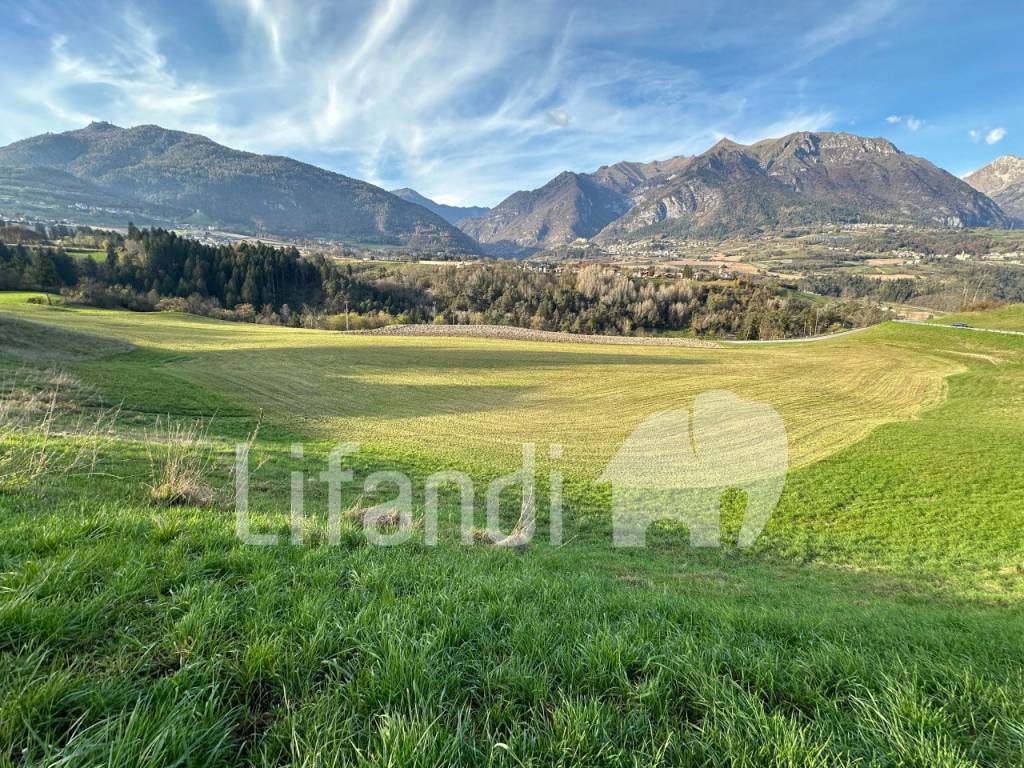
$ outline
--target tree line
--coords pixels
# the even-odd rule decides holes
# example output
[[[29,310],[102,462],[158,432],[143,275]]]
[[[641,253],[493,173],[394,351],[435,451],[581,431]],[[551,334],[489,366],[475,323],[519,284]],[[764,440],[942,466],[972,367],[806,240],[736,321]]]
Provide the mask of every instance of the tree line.
[[[126,238],[107,238],[104,259],[73,257],[59,247],[0,244],[0,289],[61,290],[72,303],[140,310],[179,310],[229,319],[324,328],[371,327],[392,323],[500,324],[554,331],[601,334],[648,334],[668,332],[753,339],[797,337],[877,322],[883,315],[871,304],[850,300],[819,304],[774,284],[743,279],[710,283],[681,279],[649,279],[623,273],[601,264],[546,272],[507,262],[444,266],[353,264],[256,243],[211,246],[163,230],[130,228]]]

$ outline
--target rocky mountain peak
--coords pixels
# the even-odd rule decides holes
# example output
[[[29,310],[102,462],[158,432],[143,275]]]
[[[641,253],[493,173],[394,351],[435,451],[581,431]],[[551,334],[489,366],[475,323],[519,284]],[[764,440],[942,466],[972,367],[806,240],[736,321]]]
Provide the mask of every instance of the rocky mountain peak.
[[[964,180],[980,191],[990,195],[998,192],[1012,185],[1024,182],[1024,158],[1011,155],[1003,155],[989,164],[965,176]]]
[[[123,131],[124,129],[109,122],[105,121],[91,121],[81,132],[100,132]]]
[[[981,192],[992,197],[1007,214],[1015,219],[1019,226],[1024,224],[1024,158],[1010,155],[1006,155],[998,158],[991,163],[964,177],[964,181]]]
[[[664,232],[719,236],[781,226],[845,222],[900,222],[939,226],[1007,226],[1012,222],[991,199],[923,159],[905,154],[887,140],[832,132],[800,132],[743,146],[724,139],[644,195],[628,213],[600,234],[602,240],[626,238]]]

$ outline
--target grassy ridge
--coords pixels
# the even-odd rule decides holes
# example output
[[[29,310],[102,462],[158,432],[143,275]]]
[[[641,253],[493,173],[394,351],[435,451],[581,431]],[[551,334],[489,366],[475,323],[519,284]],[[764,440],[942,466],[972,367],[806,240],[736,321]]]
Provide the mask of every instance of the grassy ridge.
[[[818,344],[720,350],[651,350],[465,340],[373,339],[212,322],[194,318],[33,307],[12,296],[0,323],[2,366],[51,365],[52,351],[89,334],[98,341],[69,369],[112,400],[124,400],[130,424],[143,424],[154,414],[215,415],[221,450],[264,414],[255,504],[261,526],[287,532],[288,442],[311,438],[304,467],[313,477],[335,438],[364,440],[356,474],[396,465],[416,475],[465,462],[484,477],[509,469],[519,439],[564,442],[570,541],[559,549],[537,544],[523,555],[455,544],[377,549],[346,524],[341,546],[248,547],[234,537],[231,507],[160,509],[147,503],[145,453],[126,433],[94,475],[56,478],[33,493],[0,493],[5,532],[0,556],[0,763],[85,765],[910,765],[1011,765],[1024,763],[1024,652],[1020,644],[1024,460],[1018,447],[1024,413],[1024,338],[897,324]],[[784,417],[797,461],[777,511],[755,551],[698,552],[686,546],[684,532],[664,527],[645,551],[610,548],[607,491],[591,482],[618,438],[652,410],[688,406],[696,392],[725,387],[772,403]],[[324,509],[323,486],[312,484],[306,498],[311,514]]]
[[[1024,331],[1024,305],[1012,304],[981,312],[964,312],[945,315],[935,318],[930,321],[935,324],[948,325],[954,323],[965,323],[973,327],[997,330],[1014,331]]]

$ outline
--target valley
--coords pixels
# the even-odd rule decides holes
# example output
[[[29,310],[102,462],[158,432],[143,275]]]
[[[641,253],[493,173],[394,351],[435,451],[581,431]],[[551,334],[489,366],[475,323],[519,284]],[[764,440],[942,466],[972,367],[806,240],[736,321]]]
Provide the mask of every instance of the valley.
[[[567,749],[586,762],[643,756],[680,765],[758,763],[770,752],[802,765],[852,765],[868,762],[1011,764],[1023,756],[1015,725],[1021,722],[1021,497],[1024,337],[959,331],[941,326],[888,324],[815,344],[673,349],[474,339],[377,337],[224,322],[170,313],[136,313],[28,303],[34,295],[7,293],[0,303],[0,364],[9,380],[46,388],[60,360],[63,413],[120,407],[90,463],[5,488],[0,645],[3,649],[0,751],[42,762],[148,750],[154,763],[202,753],[204,764],[263,765],[325,753],[412,765],[540,762]],[[642,551],[610,546],[609,496],[596,477],[622,437],[651,410],[688,405],[698,392],[725,387],[776,407],[788,431],[793,464],[779,505],[754,549],[692,550],[684,531],[666,522]],[[537,470],[540,530],[546,530],[550,471],[564,474],[564,544],[537,542],[520,552],[457,542],[455,497],[442,504],[439,546],[423,546],[420,529],[405,546],[375,547],[347,522],[337,545],[324,538],[326,487],[313,479],[336,441],[357,441],[343,504],[369,504],[358,490],[361,479],[383,468],[407,472],[419,500],[426,474],[455,467],[484,480],[517,467],[520,442],[537,442],[544,458]],[[251,444],[253,525],[288,535],[288,473],[308,472],[306,544],[253,547],[236,540],[230,495],[233,442]],[[153,502],[150,477],[171,448],[153,437],[160,421],[206,424],[199,439],[174,450],[208,457],[201,478],[215,489],[212,502]],[[969,316],[976,326],[1024,326],[1020,306]],[[727,537],[734,537],[743,503],[734,497],[722,508]],[[58,443],[92,445],[97,435],[64,431]],[[564,446],[560,461],[546,458],[550,442]],[[307,445],[301,462],[289,454],[296,440]]]
[[[682,3],[275,0],[34,0],[5,5],[0,37],[0,621],[0,768],[1020,768],[1024,757],[1024,117],[1019,97],[1024,14],[1006,4],[704,0]]]

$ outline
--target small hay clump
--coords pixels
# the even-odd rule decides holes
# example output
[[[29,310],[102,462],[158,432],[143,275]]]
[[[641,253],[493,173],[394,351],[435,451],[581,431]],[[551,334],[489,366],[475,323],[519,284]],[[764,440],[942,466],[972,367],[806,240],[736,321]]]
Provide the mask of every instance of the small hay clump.
[[[208,426],[201,421],[186,423],[173,423],[169,420],[158,419],[154,429],[146,433],[146,445],[150,466],[150,501],[161,506],[208,506],[214,501],[214,491],[208,480],[212,464],[211,452],[207,439]]]

